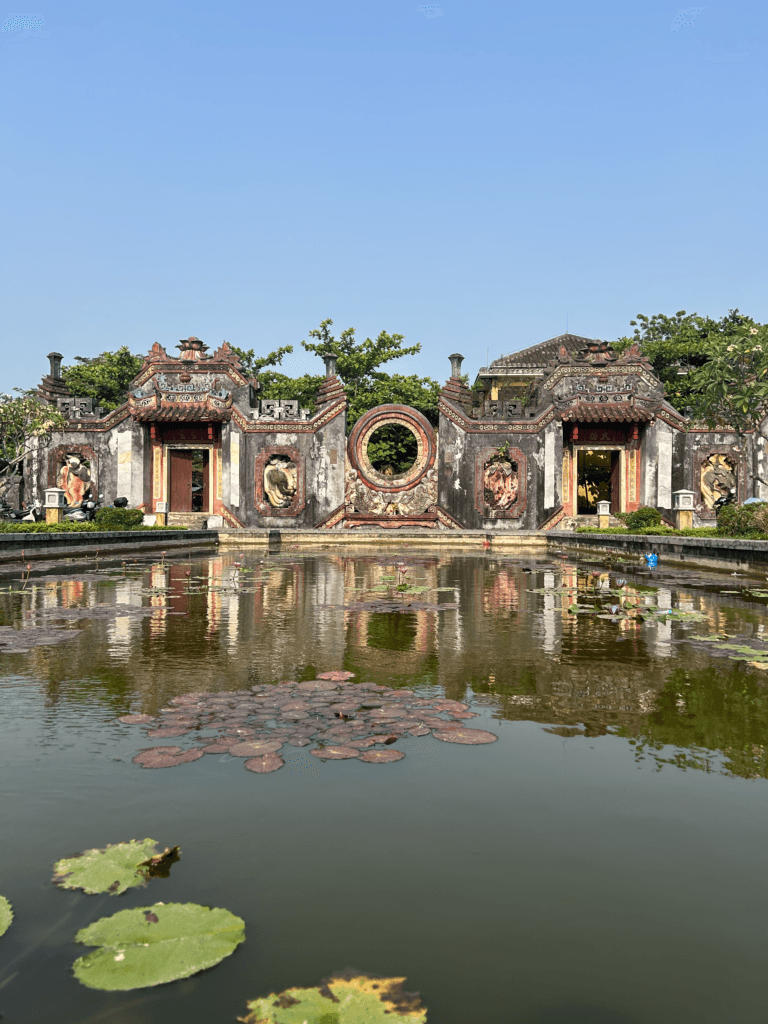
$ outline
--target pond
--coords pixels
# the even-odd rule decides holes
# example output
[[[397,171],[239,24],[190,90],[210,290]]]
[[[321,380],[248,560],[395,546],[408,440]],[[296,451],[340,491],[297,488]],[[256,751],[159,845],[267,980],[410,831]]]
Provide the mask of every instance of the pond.
[[[405,989],[420,991],[431,1024],[763,1024],[768,993],[765,966],[768,739],[768,595],[753,578],[671,569],[641,572],[636,564],[577,564],[564,553],[534,558],[409,552],[399,559],[372,549],[365,553],[304,555],[297,551],[187,559],[51,565],[45,575],[0,578],[2,844],[0,848],[0,892],[13,903],[15,921],[0,941],[0,1015],[11,1024],[229,1024],[245,1014],[247,1001],[296,986],[313,986],[340,969],[407,979]],[[121,993],[86,988],[72,974],[73,961],[88,952],[74,934],[99,918],[163,901],[225,908],[245,921],[246,941],[220,964],[185,980]],[[168,875],[120,895],[88,895],[51,884],[54,862],[87,849],[147,837],[182,850]],[[132,760],[143,747],[166,746],[187,750],[214,745],[225,749],[153,771]],[[228,744],[270,742],[283,766],[250,772]],[[495,743],[446,742],[450,729],[494,734]],[[354,755],[397,750],[406,756],[373,764]],[[359,741],[349,757],[322,758],[322,752]],[[329,671],[340,677],[301,688]]]

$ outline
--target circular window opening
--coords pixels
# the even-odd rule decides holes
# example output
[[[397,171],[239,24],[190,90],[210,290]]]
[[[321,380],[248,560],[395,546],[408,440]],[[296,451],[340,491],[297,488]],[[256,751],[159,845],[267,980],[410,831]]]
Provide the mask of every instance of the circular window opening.
[[[409,428],[399,423],[391,423],[378,428],[370,436],[367,448],[367,458],[373,468],[384,476],[397,477],[409,471],[416,461],[418,454],[417,438]]]

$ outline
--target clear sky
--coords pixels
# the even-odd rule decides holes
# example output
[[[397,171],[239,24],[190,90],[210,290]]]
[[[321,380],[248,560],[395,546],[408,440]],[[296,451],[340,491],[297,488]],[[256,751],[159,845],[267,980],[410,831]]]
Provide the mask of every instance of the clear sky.
[[[274,3],[42,0],[22,21],[15,7],[1,15],[0,54],[3,99],[0,126],[2,300],[0,390],[33,385],[47,369],[48,351],[87,356],[125,344],[144,354],[155,340],[170,348],[189,335],[266,351],[292,342],[300,352],[284,364],[288,372],[320,372],[321,364],[298,345],[324,317],[365,337],[386,328],[422,345],[422,353],[390,368],[446,379],[450,352],[462,351],[470,374],[490,359],[564,332],[611,339],[626,333],[635,314],[689,310],[719,316],[734,307],[766,321],[766,145],[768,8],[764,2],[734,0],[681,10],[671,3],[457,1],[421,6],[411,0],[284,0]]]

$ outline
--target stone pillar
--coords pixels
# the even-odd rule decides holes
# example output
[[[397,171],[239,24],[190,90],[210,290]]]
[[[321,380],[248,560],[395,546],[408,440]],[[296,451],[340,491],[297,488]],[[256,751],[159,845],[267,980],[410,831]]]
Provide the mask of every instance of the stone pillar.
[[[604,500],[597,502],[597,511],[598,525],[600,529],[607,528],[610,526],[610,501]]]
[[[64,514],[66,507],[66,495],[63,489],[56,487],[52,487],[45,490],[45,515],[47,524],[61,524],[64,520]]]
[[[673,492],[673,501],[674,499],[673,511],[675,526],[678,530],[693,528],[694,495],[693,491],[683,489]]]
[[[464,356],[458,353],[455,353],[448,356],[451,364],[451,377],[457,379],[461,377],[461,368]]]

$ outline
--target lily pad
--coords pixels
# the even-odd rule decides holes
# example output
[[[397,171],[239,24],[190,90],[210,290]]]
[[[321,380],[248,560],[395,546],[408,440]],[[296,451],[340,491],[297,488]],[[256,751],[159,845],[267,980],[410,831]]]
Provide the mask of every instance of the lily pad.
[[[292,988],[248,1003],[249,1015],[239,1019],[245,1024],[375,1024],[396,1021],[400,1024],[426,1024],[426,1012],[417,993],[407,993],[402,990],[404,978],[376,978],[344,972],[343,974],[325,979],[321,985],[314,988]]]
[[[13,915],[11,904],[5,897],[0,896],[0,936],[6,932],[12,923]]]
[[[404,752],[398,750],[391,749],[387,750],[371,750],[359,755],[358,759],[367,763],[384,763],[397,761],[405,757]]]
[[[497,741],[498,736],[487,731],[468,728],[456,728],[451,730],[437,729],[433,730],[433,734],[436,738],[445,742],[471,745],[478,744],[485,744]]]
[[[232,953],[245,938],[244,921],[223,908],[209,908],[195,904],[168,904],[158,903],[150,907],[123,910],[110,917],[100,919],[77,933],[75,939],[78,943],[101,947],[74,962],[73,969],[76,978],[87,987],[107,991],[124,991],[163,984],[192,975],[216,964]]]
[[[53,881],[63,888],[72,889],[79,888],[90,894],[107,892],[118,895],[132,887],[145,886],[152,875],[163,874],[167,876],[170,865],[179,859],[179,846],[168,848],[158,855],[156,840],[148,838],[142,841],[136,840],[107,846],[103,849],[90,849],[75,857],[62,859],[55,863]]]

